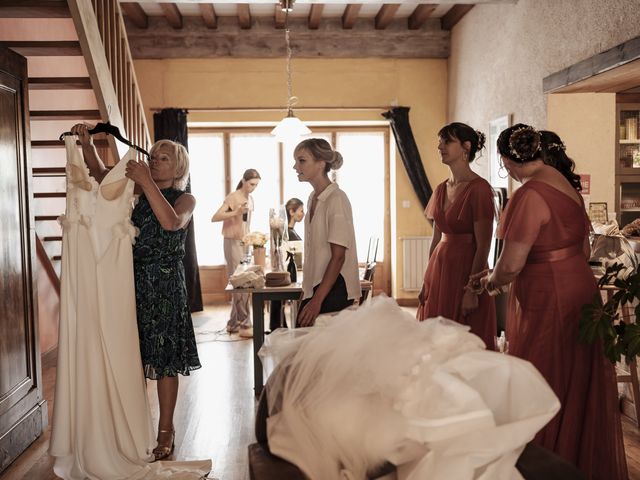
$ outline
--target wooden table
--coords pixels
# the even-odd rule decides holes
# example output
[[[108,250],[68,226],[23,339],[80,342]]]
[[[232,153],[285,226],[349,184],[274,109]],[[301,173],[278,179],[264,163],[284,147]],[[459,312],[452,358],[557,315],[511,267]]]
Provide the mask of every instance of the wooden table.
[[[273,287],[264,287],[260,289],[246,288],[233,288],[230,284],[225,288],[225,292],[232,294],[251,294],[252,300],[253,333],[254,389],[257,398],[262,391],[264,385],[262,364],[258,356],[258,352],[264,343],[264,306],[266,301],[289,300],[300,301],[302,297],[302,286],[300,281],[287,286]],[[361,290],[371,290],[372,286],[372,282],[362,280],[361,283]],[[292,308],[292,317],[296,317],[297,308]],[[295,328],[295,318],[291,318],[291,328]]]

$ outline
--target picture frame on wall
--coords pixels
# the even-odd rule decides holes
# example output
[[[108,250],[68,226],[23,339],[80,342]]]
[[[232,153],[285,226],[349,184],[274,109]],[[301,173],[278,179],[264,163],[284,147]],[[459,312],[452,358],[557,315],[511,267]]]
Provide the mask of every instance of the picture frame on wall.
[[[500,133],[511,125],[511,113],[497,118],[490,121],[488,140],[489,164],[489,183],[495,188],[506,188],[508,193],[511,194],[512,188],[511,180],[507,172],[504,168],[500,169],[500,158],[496,144]]]

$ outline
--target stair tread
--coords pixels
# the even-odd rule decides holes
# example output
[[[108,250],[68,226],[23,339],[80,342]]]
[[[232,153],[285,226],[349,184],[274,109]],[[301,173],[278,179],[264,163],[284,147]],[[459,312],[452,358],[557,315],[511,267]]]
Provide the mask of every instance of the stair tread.
[[[1,41],[0,46],[10,48],[14,50],[18,53],[24,56],[48,56],[52,55],[59,56],[82,56],[82,53],[79,41]]]
[[[44,241],[60,241],[62,240],[62,236],[46,236],[41,239]]]
[[[31,172],[35,175],[41,176],[52,175],[57,176],[62,175],[64,176],[66,172],[66,167],[33,167]]]
[[[31,148],[64,148],[65,144],[63,140],[31,140]],[[105,140],[94,140],[94,144],[97,147],[108,147],[108,142]],[[79,141],[75,143],[79,146]]]
[[[71,14],[66,1],[62,0],[49,0],[45,3],[40,0],[9,0],[3,2],[0,8],[0,17],[5,18],[70,18]]]
[[[70,89],[91,89],[90,77],[31,77],[29,80],[29,90],[47,90]]]
[[[101,116],[99,110],[35,110],[30,112],[31,120],[73,120],[77,119],[96,120],[100,120]]]
[[[57,221],[60,215],[36,215],[35,217],[35,221]]]
[[[66,196],[66,192],[37,192],[33,194],[34,198],[65,198]]]

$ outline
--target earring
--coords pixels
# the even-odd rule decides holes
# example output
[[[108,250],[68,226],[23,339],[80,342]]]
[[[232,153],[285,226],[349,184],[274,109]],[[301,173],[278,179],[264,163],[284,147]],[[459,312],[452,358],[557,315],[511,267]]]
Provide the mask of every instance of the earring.
[[[508,178],[509,175],[503,165],[500,165],[500,167],[497,174],[499,178],[504,179]]]

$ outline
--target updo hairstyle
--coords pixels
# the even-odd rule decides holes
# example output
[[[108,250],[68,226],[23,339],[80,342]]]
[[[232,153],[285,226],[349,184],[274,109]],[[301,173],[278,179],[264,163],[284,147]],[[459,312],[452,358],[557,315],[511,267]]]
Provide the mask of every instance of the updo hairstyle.
[[[302,141],[297,145],[294,151],[294,155],[302,149],[307,150],[313,156],[316,161],[325,161],[325,173],[327,173],[331,170],[338,170],[343,165],[343,156],[337,151],[333,150],[330,144],[325,139],[317,138],[310,138]]]
[[[473,161],[477,152],[483,149],[485,144],[486,138],[485,134],[480,131],[474,129],[468,125],[460,122],[453,122],[443,127],[438,133],[438,137],[447,140],[453,140],[457,139],[462,144],[467,141],[470,142],[470,147],[467,159],[469,163]]]

